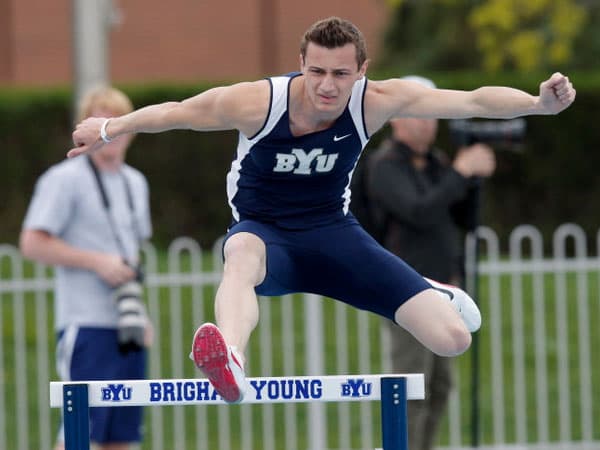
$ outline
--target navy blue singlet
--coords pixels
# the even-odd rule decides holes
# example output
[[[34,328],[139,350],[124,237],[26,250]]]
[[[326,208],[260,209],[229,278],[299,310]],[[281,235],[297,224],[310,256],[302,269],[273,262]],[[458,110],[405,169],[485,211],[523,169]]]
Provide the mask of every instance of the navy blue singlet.
[[[290,83],[295,75],[271,78],[271,102],[268,117],[262,129],[254,136],[249,138],[240,134],[236,158],[227,177],[227,192],[234,219],[238,222],[245,219],[254,219],[275,224],[284,228],[303,229],[330,223],[347,215],[350,201],[350,179],[360,153],[368,141],[363,116],[363,98],[367,82],[366,77],[356,82],[348,105],[343,113],[329,129],[294,137],[290,131],[288,108]]]
[[[289,123],[289,87],[294,75],[270,78],[271,98],[269,113],[263,128],[253,137],[247,137],[240,133],[237,154],[227,178],[227,193],[234,220],[226,238],[240,232],[256,234],[266,244],[267,273],[265,279],[256,289],[257,294],[273,296],[296,292],[307,292],[327,296],[392,319],[398,307],[414,295],[430,286],[423,278],[399,258],[383,248],[363,230],[349,211],[351,177],[360,153],[368,141],[364,118],[364,95],[368,79],[363,78],[355,83],[347,108],[330,128],[298,137],[292,135]]]

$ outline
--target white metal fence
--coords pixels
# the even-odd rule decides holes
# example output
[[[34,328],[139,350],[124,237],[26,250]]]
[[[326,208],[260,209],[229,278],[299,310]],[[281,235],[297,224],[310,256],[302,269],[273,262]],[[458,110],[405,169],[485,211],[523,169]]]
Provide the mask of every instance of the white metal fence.
[[[468,269],[477,269],[478,295],[484,318],[483,329],[477,334],[479,369],[479,441],[484,448],[600,450],[600,359],[596,356],[600,342],[600,261],[600,233],[596,239],[595,257],[587,254],[586,236],[578,226],[566,223],[554,232],[551,257],[544,257],[542,236],[536,228],[524,224],[510,234],[507,251],[501,253],[497,236],[490,228],[480,228],[480,263],[468,257]],[[147,408],[145,449],[287,449],[295,450],[354,449],[374,448],[380,440],[379,410],[372,404],[316,404],[252,405],[187,408]],[[15,246],[0,244],[0,450],[51,449],[59,416],[48,408],[48,382],[57,378],[53,361],[55,340],[52,328],[52,273],[48,268],[24,262]],[[252,376],[381,373],[389,372],[387,335],[382,333],[378,317],[314,295],[292,295],[260,301],[261,321],[251,340],[248,356],[248,374]],[[192,334],[197,324],[213,319],[212,302],[215,286],[221,275],[220,241],[207,253],[191,238],[178,238],[163,253],[150,245],[145,247],[148,308],[156,329],[156,340],[149,358],[150,378],[190,378],[199,376],[187,358]],[[471,408],[474,382],[471,351],[455,360],[457,384],[450,403],[439,446],[449,449],[467,448],[471,442]],[[473,255],[473,239],[467,241],[468,254]]]

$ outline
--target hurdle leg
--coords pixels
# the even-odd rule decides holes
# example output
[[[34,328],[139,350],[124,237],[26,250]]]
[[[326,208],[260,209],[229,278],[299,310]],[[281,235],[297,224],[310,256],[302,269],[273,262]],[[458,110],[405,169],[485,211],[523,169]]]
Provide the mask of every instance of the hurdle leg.
[[[383,450],[408,450],[407,398],[406,377],[385,377],[381,379],[381,408],[382,428]]]
[[[64,428],[65,450],[90,450],[89,433],[89,418],[88,387],[86,384],[66,384],[63,388],[63,420]]]

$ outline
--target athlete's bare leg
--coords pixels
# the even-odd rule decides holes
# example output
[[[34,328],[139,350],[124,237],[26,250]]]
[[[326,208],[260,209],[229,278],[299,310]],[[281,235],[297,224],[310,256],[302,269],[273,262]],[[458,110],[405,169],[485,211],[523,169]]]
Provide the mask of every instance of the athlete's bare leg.
[[[217,291],[215,303],[215,311],[217,324],[227,344],[236,347],[242,357],[251,333],[257,325],[259,316],[258,301],[254,289],[258,285],[263,281],[266,275],[266,250],[264,242],[254,234],[241,232],[230,237],[226,242],[224,249],[225,262],[223,278]]]
[[[449,300],[445,298],[437,291],[433,289],[427,289],[414,296],[399,307],[395,313],[395,321],[409,332],[425,346],[438,355],[450,357],[461,354],[469,348],[472,338],[462,319]]]

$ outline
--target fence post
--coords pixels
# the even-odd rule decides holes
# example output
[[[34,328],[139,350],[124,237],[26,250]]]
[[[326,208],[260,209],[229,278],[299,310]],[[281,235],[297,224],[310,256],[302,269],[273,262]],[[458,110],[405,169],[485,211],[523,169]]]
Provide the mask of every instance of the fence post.
[[[408,450],[407,400],[406,377],[385,377],[381,379],[381,410],[382,430],[383,450]]]
[[[77,384],[66,384],[63,388],[63,417],[65,446],[65,450],[90,450],[89,437],[89,417],[88,388],[87,384],[79,383]]]

